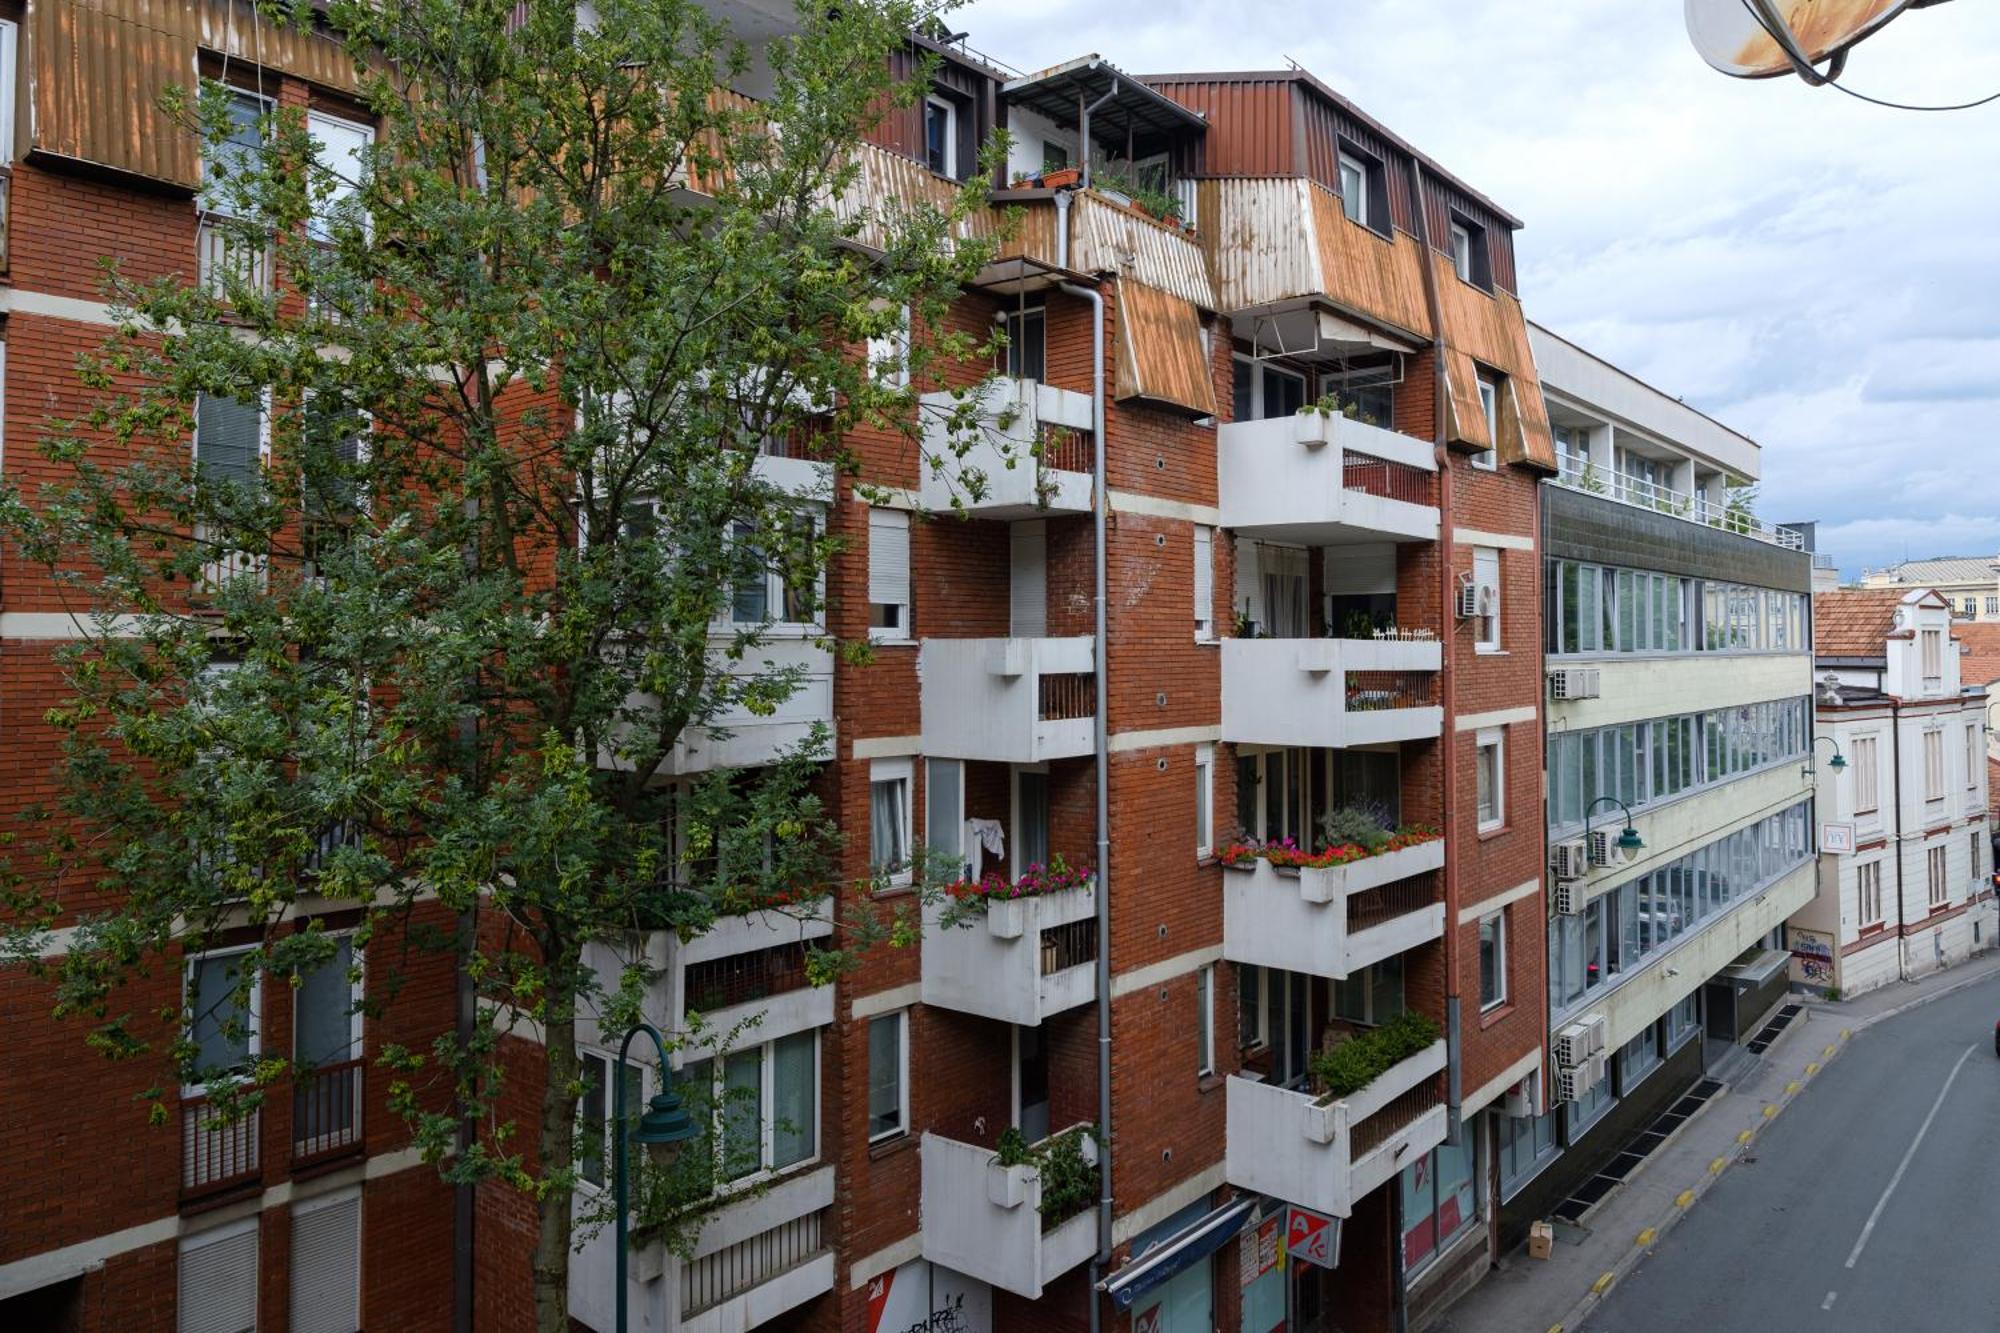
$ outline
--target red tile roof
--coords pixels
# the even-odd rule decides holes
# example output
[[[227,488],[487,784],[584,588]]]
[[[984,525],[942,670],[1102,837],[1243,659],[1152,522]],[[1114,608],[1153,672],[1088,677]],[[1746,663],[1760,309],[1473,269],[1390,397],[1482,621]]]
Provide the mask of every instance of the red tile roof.
[[[2000,622],[1967,622],[1954,625],[1954,636],[1966,645],[1966,653],[1962,660],[1961,679],[1965,685],[1989,685],[2000,680]]]
[[[1814,653],[1821,657],[1878,658],[1885,656],[1887,639],[1893,626],[1896,608],[1914,589],[1889,587],[1830,590],[1813,595]]]

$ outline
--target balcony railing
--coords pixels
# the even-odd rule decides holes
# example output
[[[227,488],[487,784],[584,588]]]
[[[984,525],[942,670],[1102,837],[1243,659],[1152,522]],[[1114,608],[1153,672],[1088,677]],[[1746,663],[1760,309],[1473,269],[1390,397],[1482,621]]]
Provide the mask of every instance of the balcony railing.
[[[1561,458],[1558,484],[1635,507],[1643,508],[1747,536],[1787,549],[1803,550],[1804,534],[1769,523],[1744,508],[1715,503],[1701,493],[1685,493],[1652,481],[1607,470],[1600,471],[1570,454]]]
[[[1224,880],[1224,956],[1231,961],[1338,979],[1442,937],[1445,910],[1435,880],[1444,860],[1444,841],[1435,839],[1342,865],[1289,869],[1260,858],[1243,859],[1226,869]]]
[[[1087,636],[1057,638],[968,639],[934,638],[922,641],[919,670],[924,752],[935,757],[1026,763],[1081,756],[1091,750],[1095,705],[1093,641]]]
[[[293,1088],[292,1161],[294,1166],[330,1159],[362,1149],[362,1112],[365,1082],[365,1065],[360,1059],[326,1065],[300,1075]]]
[[[180,1104],[182,1129],[181,1172],[181,1195],[184,1200],[220,1193],[259,1180],[261,1172],[261,1111],[255,1108],[235,1120],[221,1120],[205,1095],[184,1096]]]
[[[1421,506],[1432,505],[1432,473],[1409,465],[1349,451],[1342,456],[1344,490]]]
[[[684,1262],[680,1268],[680,1316],[685,1320],[755,1288],[819,1256],[825,1249],[823,1226],[824,1209],[788,1221],[706,1255]]]
[[[255,292],[268,292],[271,287],[271,249],[267,242],[250,243],[226,218],[204,216],[198,224],[197,243],[198,278],[202,288],[214,296],[226,295],[228,278],[236,278]]]
[[[796,941],[750,952],[729,955],[688,964],[685,974],[684,1002],[686,1009],[708,1013],[803,988],[809,984],[806,965],[807,948],[803,942]]]
[[[1091,396],[1033,380],[1001,376],[986,385],[979,405],[980,433],[971,440],[954,438],[947,426],[955,404],[950,393],[925,394],[920,411],[926,434],[926,454],[919,496],[926,507],[942,510],[958,507],[979,518],[1012,519],[1088,512],[1091,502],[1094,416]]]

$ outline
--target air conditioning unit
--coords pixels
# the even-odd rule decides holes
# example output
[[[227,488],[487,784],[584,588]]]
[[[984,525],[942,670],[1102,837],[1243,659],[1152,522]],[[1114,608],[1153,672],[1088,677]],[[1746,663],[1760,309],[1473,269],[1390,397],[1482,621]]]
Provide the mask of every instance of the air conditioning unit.
[[[1458,584],[1457,615],[1462,619],[1487,617],[1494,614],[1495,591],[1492,587],[1467,580]]]
[[[1582,1065],[1593,1052],[1590,1045],[1591,1035],[1589,1028],[1581,1023],[1572,1023],[1565,1026],[1555,1034],[1552,1043],[1554,1057],[1559,1068],[1570,1069]]]
[[[1581,915],[1586,910],[1587,892],[1585,883],[1580,880],[1557,879],[1554,883],[1550,896],[1551,909],[1558,915],[1569,916]]]
[[[1557,881],[1584,879],[1589,872],[1589,860],[1585,841],[1579,838],[1558,841],[1550,845],[1550,865]]]
[[[1606,866],[1612,863],[1615,849],[1614,844],[1616,835],[1605,829],[1594,829],[1589,833],[1588,858],[1591,866]]]
[[[1506,1091],[1501,1104],[1502,1113],[1512,1118],[1534,1118],[1538,1113],[1540,1072],[1536,1071],[1521,1080]]]
[[[1600,1053],[1589,1057],[1579,1066],[1572,1068],[1564,1068],[1558,1071],[1557,1078],[1559,1100],[1567,1102],[1577,1102],[1604,1080],[1607,1070],[1606,1058]]]
[[[1589,1049],[1592,1054],[1603,1054],[1606,1050],[1606,1037],[1608,1030],[1608,1023],[1606,1017],[1600,1013],[1588,1015],[1579,1021],[1589,1034]]]
[[[1547,676],[1550,700],[1567,701],[1598,698],[1600,694],[1600,668],[1566,668],[1550,671]]]

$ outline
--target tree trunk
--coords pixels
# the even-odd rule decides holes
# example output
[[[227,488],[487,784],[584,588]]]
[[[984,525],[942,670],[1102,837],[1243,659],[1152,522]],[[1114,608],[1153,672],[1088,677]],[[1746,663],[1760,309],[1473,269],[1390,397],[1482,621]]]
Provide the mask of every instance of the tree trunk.
[[[571,1168],[575,1135],[575,1103],[571,1093],[578,1071],[573,1010],[549,1019],[544,1034],[545,1062],[538,1145],[539,1176],[544,1180]],[[571,1189],[546,1189],[538,1198],[538,1229],[533,1263],[536,1333],[569,1333],[568,1281],[573,1225]]]

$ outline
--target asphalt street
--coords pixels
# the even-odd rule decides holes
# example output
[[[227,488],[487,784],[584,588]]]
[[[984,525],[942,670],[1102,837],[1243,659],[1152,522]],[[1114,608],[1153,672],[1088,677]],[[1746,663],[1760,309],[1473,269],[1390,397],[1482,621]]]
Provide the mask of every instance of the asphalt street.
[[[1992,1333],[2000,1328],[2000,1061],[1994,1050],[1994,1023],[2000,1019],[2000,976],[1874,1025],[1857,1036],[1637,1269],[1614,1289],[1584,1325],[1588,1333],[1887,1333]]]

